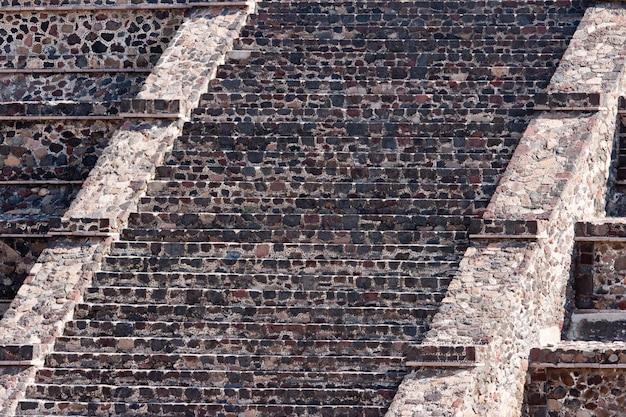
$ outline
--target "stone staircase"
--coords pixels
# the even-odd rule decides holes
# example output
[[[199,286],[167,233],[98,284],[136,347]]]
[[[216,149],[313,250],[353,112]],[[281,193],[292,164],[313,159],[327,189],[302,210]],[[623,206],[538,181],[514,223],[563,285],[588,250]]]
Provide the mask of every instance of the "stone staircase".
[[[0,282],[0,310],[10,303],[38,257],[51,240],[51,232],[70,205],[122,119],[121,115],[129,110],[123,103],[137,94],[184,17],[185,9],[154,3],[148,8],[113,3],[64,1],[53,3],[43,0],[34,2],[4,1],[0,7],[0,217]]]
[[[481,214],[533,112],[535,95],[543,92],[584,8],[579,2],[435,2],[423,1],[401,2],[261,2],[227,62],[219,68],[217,76],[140,203],[75,312],[18,409],[18,415],[130,415],[383,416],[405,374],[414,347],[420,343],[468,244],[467,227],[472,218]]]

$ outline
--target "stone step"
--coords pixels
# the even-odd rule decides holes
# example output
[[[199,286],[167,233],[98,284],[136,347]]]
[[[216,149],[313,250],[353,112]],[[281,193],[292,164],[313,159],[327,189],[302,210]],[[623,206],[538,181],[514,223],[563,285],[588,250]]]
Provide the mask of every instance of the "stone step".
[[[374,260],[352,259],[275,259],[257,258],[239,259],[217,258],[194,258],[186,257],[172,258],[140,257],[105,257],[103,266],[106,270],[115,271],[142,272],[191,272],[214,271],[228,273],[282,273],[303,274],[336,272],[342,274],[359,272],[366,275],[386,271],[405,273],[417,269],[423,269],[433,273],[450,270],[458,265],[458,255],[443,256],[438,254],[430,256],[424,255],[421,260]]]
[[[357,340],[361,341],[376,340],[420,340],[422,335],[427,329],[425,325],[411,324],[404,325],[384,324],[374,324],[370,325],[354,324],[295,323],[291,324],[286,323],[214,322],[204,322],[119,321],[74,320],[68,323],[64,330],[64,336],[117,337],[156,337],[202,337],[206,338],[217,337],[226,337],[248,339],[299,340]]]
[[[257,417],[293,416],[316,417],[321,415],[329,417],[383,417],[395,391],[390,389],[385,396],[387,402],[383,405],[318,405],[262,404],[249,403],[245,404],[238,403],[234,404],[220,402],[210,403],[172,403],[154,402],[144,403],[124,401],[117,402],[103,401],[86,402],[73,401],[69,402],[63,401],[57,402],[46,400],[22,400],[18,406],[17,415],[25,416],[54,417],[49,413],[55,413],[54,416],[67,415],[68,409],[72,410],[70,416],[78,413],[100,417],[131,416],[159,416],[202,415],[218,416],[225,415],[244,415],[251,412]],[[287,392],[283,394],[292,398],[298,394],[299,390],[292,393]],[[317,397],[317,393],[309,390],[308,395]],[[240,394],[247,399],[250,395],[246,392]],[[235,391],[240,392],[236,389],[229,389],[229,393]],[[225,394],[220,396],[220,400],[226,398]],[[265,393],[261,393],[258,397],[263,397]]]
[[[495,168],[489,166],[479,167],[458,167],[454,168],[438,167],[421,167],[400,168],[388,167],[348,167],[320,169],[316,168],[265,166],[220,166],[216,165],[208,166],[170,165],[157,167],[156,181],[199,182],[217,182],[268,183],[301,183],[314,181],[332,183],[382,182],[397,181],[403,183],[427,182],[458,183],[494,183],[504,170],[506,163],[498,162]]]
[[[151,256],[161,259],[175,258],[179,256],[194,258],[223,258],[227,260],[260,259],[332,259],[406,260],[417,260],[439,255],[443,259],[447,259],[448,255],[463,251],[468,247],[465,242],[458,245],[450,244],[422,244],[416,243],[403,245],[391,244],[359,244],[327,243],[249,243],[227,242],[115,242],[110,252],[111,257]]]
[[[199,108],[194,109],[192,117],[200,121],[206,115],[216,117],[224,115],[255,116],[277,116],[290,117],[298,116],[305,118],[315,117],[325,120],[341,117],[345,119],[365,119],[375,117],[386,120],[409,118],[424,122],[435,116],[445,115],[447,120],[455,120],[453,116],[457,114],[471,120],[471,115],[480,115],[482,121],[492,114],[514,116],[529,116],[528,112],[516,112],[510,109],[524,109],[534,106],[536,91],[510,93],[489,92],[485,94],[472,92],[446,93],[432,93],[433,89],[401,94],[386,94],[382,93],[366,94],[356,93],[352,94],[336,93],[260,93],[213,93],[205,94]]]
[[[317,258],[308,258],[248,257],[240,256],[236,251],[225,257],[189,257],[185,256],[177,257],[160,258],[153,256],[109,256],[104,259],[104,269],[114,271],[145,272],[202,272],[208,269],[226,273],[262,273],[277,272],[284,273],[309,274],[315,271],[326,273],[337,270],[342,274],[357,271],[363,272],[367,274],[380,272],[386,270],[406,272],[412,268],[426,268],[434,272],[442,270],[447,270],[457,263],[462,252],[449,247],[440,248],[436,247],[431,251],[426,251],[410,255],[409,259],[395,259],[391,257],[379,257],[382,259],[367,259],[367,255],[323,253]],[[374,258],[379,256],[369,256]]]
[[[301,10],[290,9],[278,11],[274,8],[272,13],[260,13],[250,15],[247,27],[266,28],[282,28],[288,26],[303,26],[309,27],[359,26],[367,28],[381,28],[428,26],[441,26],[445,27],[473,25],[477,26],[486,25],[510,25],[523,26],[538,25],[545,26],[564,25],[579,21],[582,16],[580,10],[573,10],[569,13],[563,10],[545,9],[538,12],[490,13],[476,13],[472,10],[465,13],[445,13],[433,11],[427,14],[418,9],[405,14],[378,12],[372,11],[368,13],[356,12],[330,13],[333,8],[327,7],[317,11],[302,12]]]
[[[226,288],[255,288],[260,289],[327,290],[331,289],[344,290],[356,289],[361,290],[402,291],[408,288],[415,288],[440,292],[444,292],[452,279],[454,268],[453,264],[448,271],[444,267],[437,271],[425,271],[419,274],[414,271],[398,272],[381,270],[377,273],[367,273],[359,271],[355,274],[332,271],[325,273],[315,271],[309,274],[298,274],[294,272],[274,273],[230,273],[214,272],[210,273],[200,272],[126,272],[100,271],[95,274],[95,285],[155,288],[203,288],[217,287]]]
[[[205,170],[212,166],[223,166],[227,169],[256,170],[268,167],[302,169],[312,172],[330,172],[328,170],[351,171],[392,168],[396,169],[421,168],[436,171],[438,167],[449,169],[465,167],[489,168],[499,170],[505,167],[517,142],[514,138],[493,139],[489,138],[460,138],[453,144],[434,144],[416,148],[399,146],[400,149],[372,149],[369,153],[360,149],[366,145],[344,146],[339,145],[343,150],[309,150],[308,146],[300,149],[272,150],[273,146],[260,142],[258,150],[204,150],[200,148],[212,146],[190,146],[188,150],[175,150],[166,156],[165,164],[170,167],[191,170]],[[438,153],[437,146],[443,147],[442,153]],[[453,147],[461,148],[455,153]],[[275,146],[280,149],[286,146]]]
[[[119,386],[172,387],[219,388],[279,388],[283,389],[302,388],[333,389],[341,388],[356,389],[395,389],[406,371],[402,370],[383,372],[356,372],[346,371],[340,372],[256,371],[217,371],[205,370],[199,371],[181,370],[109,370],[65,368],[57,369],[46,368],[38,370],[35,383],[43,385],[91,385],[96,384]]]
[[[378,26],[340,25],[330,25],[306,26],[283,24],[263,27],[245,26],[240,33],[240,37],[265,38],[290,38],[317,39],[321,40],[330,39],[417,39],[429,37],[445,37],[469,39],[476,38],[482,38],[509,39],[513,37],[517,39],[547,39],[569,37],[573,35],[579,22],[572,22],[558,22],[551,26],[537,25],[483,24],[484,25],[460,24],[449,26],[424,26],[386,27],[382,24]]]
[[[365,357],[390,356],[396,356],[401,357],[405,355],[413,341],[337,340],[287,340],[265,339],[234,339],[222,337],[210,338],[179,338],[165,338],[156,336],[145,338],[138,338],[126,337],[122,338],[106,337],[76,337],[62,336],[57,338],[55,345],[55,352],[70,352],[113,353],[120,352],[151,355],[161,353],[186,355],[191,354],[200,354],[208,352],[215,355],[235,355],[240,356],[249,355],[257,357],[266,355],[283,357],[296,356],[318,356],[323,363],[326,358],[331,358],[338,356],[361,356]],[[141,381],[128,381],[128,385],[143,385]],[[49,383],[53,381],[38,378],[40,382]],[[319,372],[323,372],[325,367],[320,367]],[[211,386],[216,381],[207,381]],[[183,380],[178,383],[186,385]],[[197,383],[201,385],[200,381],[192,381]],[[100,382],[98,378],[93,380]],[[171,385],[171,382],[163,385]]]
[[[138,210],[140,212],[191,213],[212,212],[239,213],[300,214],[396,214],[418,213],[422,216],[445,215],[478,215],[487,207],[489,200],[455,199],[405,199],[401,198],[389,199],[316,198],[308,197],[284,198],[263,197],[251,198],[206,197],[172,197],[168,196],[160,197],[149,196],[141,198]],[[134,231],[125,236],[141,236]]]
[[[175,242],[239,242],[249,244],[259,243],[268,244],[300,243],[307,244],[317,244],[321,243],[334,244],[410,244],[419,242],[432,245],[455,245],[458,251],[466,246],[467,233],[463,231],[409,231],[405,232],[387,231],[360,231],[356,230],[346,231],[323,230],[289,231],[285,230],[215,229],[154,229],[137,228],[133,229],[124,229],[122,233],[122,239],[132,241]]]
[[[383,81],[420,80],[480,81],[499,79],[521,81],[542,80],[550,79],[556,67],[527,67],[516,65],[489,65],[481,66],[476,64],[468,66],[421,65],[399,67],[387,66],[357,66],[342,67],[311,65],[277,65],[273,64],[241,66],[237,64],[224,64],[218,67],[216,78],[220,80],[262,80],[285,79],[354,81],[375,80]]]
[[[484,186],[489,185],[495,188],[498,178],[495,176],[490,178],[482,178],[483,184],[478,181],[472,183],[467,179],[437,178],[422,180],[422,182],[401,183],[389,182],[336,182],[322,183],[310,181],[304,182],[264,181],[173,181],[153,180],[148,184],[147,193],[154,196],[207,197],[298,197],[302,196],[315,197],[325,197],[334,196],[338,198],[427,198],[484,198],[489,196],[482,195]]]
[[[350,108],[334,107],[329,100],[319,104],[317,108],[311,103],[305,103],[308,107],[280,108],[281,104],[277,104],[278,107],[264,107],[241,105],[232,105],[226,102],[215,107],[203,108],[195,110],[193,116],[194,121],[220,122],[293,123],[324,123],[328,125],[342,124],[347,121],[353,123],[375,122],[384,123],[401,123],[418,125],[428,123],[436,123],[445,124],[450,123],[483,122],[527,123],[533,114],[534,98],[527,97],[511,104],[518,107],[507,107],[499,106],[484,108],[477,107],[463,108],[460,102],[458,108],[436,107],[407,107],[395,108],[391,107],[379,108],[372,108],[363,102],[360,107]],[[298,106],[304,103],[298,103],[293,106]],[[468,99],[473,103],[475,99]],[[503,98],[499,96],[496,101]],[[487,102],[491,100],[486,98]]]
[[[368,14],[410,15],[436,13],[445,13],[464,14],[468,13],[481,14],[507,14],[553,12],[570,13],[576,11],[581,12],[586,6],[586,2],[581,0],[567,1],[545,0],[532,0],[528,1],[512,0],[506,2],[477,0],[462,1],[456,0],[443,2],[435,0],[401,1],[369,1],[346,0],[339,2],[330,0],[310,2],[306,1],[288,0],[288,10],[293,10],[300,13]],[[270,1],[262,1],[257,4],[259,13],[278,14],[285,12],[285,2],[277,3]]]
[[[405,307],[337,307],[317,306],[313,307],[271,306],[249,306],[171,305],[133,304],[133,305],[109,303],[105,304],[79,303],[75,312],[76,319],[147,321],[190,321],[194,322],[217,321],[242,321],[296,323],[325,323],[348,324],[356,323],[367,324],[406,324],[427,323],[437,311],[437,307],[431,306]]]
[[[533,94],[544,91],[548,84],[548,80],[530,81],[499,79],[495,78],[491,80],[430,80],[426,79],[404,80],[342,80],[324,79],[318,80],[286,79],[213,79],[208,93],[203,95],[201,99],[206,100],[218,95],[229,93],[245,94],[246,99],[252,94],[264,94],[263,98],[272,94],[309,94],[366,95],[398,95],[405,103],[415,99],[404,95],[412,95],[427,94],[431,97],[444,97],[447,93],[456,95],[463,94]]]
[[[36,384],[27,391],[32,399],[44,399],[53,398],[57,401],[99,401],[122,400],[131,404],[136,401],[140,404],[148,399],[146,403],[167,402],[177,402],[181,401],[193,404],[208,402],[223,403],[223,399],[227,398],[239,405],[250,404],[274,404],[278,403],[289,404],[293,401],[303,402],[312,401],[314,405],[322,402],[326,405],[341,405],[369,403],[384,404],[391,399],[393,390],[385,389],[354,389],[330,388],[326,389],[306,388],[241,388],[237,387],[219,388],[200,388],[157,386],[136,386],[120,387],[108,385],[52,385]]]
[[[328,136],[286,135],[244,136],[233,137],[225,136],[184,134],[178,137],[174,145],[174,150],[195,152],[210,151],[237,151],[244,155],[248,152],[260,151],[275,152],[305,152],[309,153],[330,152],[362,152],[367,154],[377,152],[397,152],[401,154],[421,154],[424,159],[420,161],[422,167],[439,161],[458,166],[462,165],[465,160],[472,160],[476,167],[483,161],[498,160],[509,157],[519,140],[518,136],[485,138],[454,135],[448,131],[436,137],[422,136],[401,136],[397,135],[379,136]],[[229,155],[229,160],[238,160]],[[327,170],[337,168],[328,166]],[[258,156],[254,163],[259,163]],[[291,168],[298,168],[297,163]]]
[[[476,82],[434,81],[422,81],[426,85],[411,89],[407,89],[402,86],[390,86],[401,91],[385,90],[385,86],[363,87],[358,86],[348,87],[343,92],[339,87],[335,90],[331,89],[335,82],[299,81],[288,81],[282,86],[277,82],[272,85],[262,84],[260,92],[245,92],[240,87],[224,92],[210,92],[203,95],[199,108],[192,114],[197,115],[210,114],[220,103],[243,108],[250,107],[286,109],[307,108],[315,109],[320,108],[369,109],[375,110],[384,109],[415,109],[457,108],[475,112],[480,109],[490,108],[497,104],[514,108],[522,108],[533,102],[535,94],[543,92],[543,88],[535,85],[521,86],[510,86],[512,91],[502,91],[497,87],[498,81],[491,84],[476,85]],[[345,84],[356,84],[360,81],[352,81]],[[519,104],[514,105],[516,95]],[[449,86],[438,86],[444,83]],[[262,90],[267,86],[269,91]],[[228,85],[229,80],[222,83]]]
[[[51,367],[114,369],[210,370],[225,370],[229,371],[252,370],[259,370],[292,371],[296,369],[303,371],[313,371],[323,369],[327,367],[327,371],[337,371],[346,370],[357,371],[397,369],[403,367],[405,360],[404,356],[381,357],[341,356],[330,357],[308,356],[295,356],[217,355],[204,353],[200,354],[170,354],[162,352],[157,354],[109,353],[86,352],[82,353],[62,352],[52,352],[46,359],[46,366]]]
[[[548,48],[546,52],[534,51],[505,53],[473,52],[458,51],[442,52],[437,51],[408,53],[403,52],[393,53],[334,52],[295,52],[245,51],[235,51],[230,54],[226,63],[243,66],[252,65],[259,66],[270,65],[323,66],[345,67],[350,66],[364,67],[373,66],[383,66],[402,67],[435,65],[476,66],[508,65],[538,67],[556,67],[564,50],[561,46],[554,48]],[[417,35],[424,31],[411,30],[412,34]],[[390,30],[389,36],[395,36],[395,30]],[[418,28],[401,28],[405,29],[420,29]]]
[[[395,39],[341,39],[273,38],[269,39],[252,37],[239,38],[234,47],[234,51],[245,51],[250,50],[276,52],[282,51],[305,52],[335,52],[392,53],[427,52],[431,51],[446,52],[459,52],[516,53],[532,51],[537,52],[549,52],[559,48],[563,51],[567,46],[568,38],[556,36],[548,39],[535,39],[521,38],[499,39],[481,38],[475,39],[447,38]]]
[[[181,183],[169,181],[150,183],[148,188],[152,196],[205,197],[242,197],[246,198],[267,197],[277,197],[281,195],[286,198],[305,196],[316,198],[320,197],[324,198],[333,195],[343,198],[377,198],[384,199],[388,198],[459,199],[488,199],[495,189],[497,178],[493,178],[494,182],[490,182],[489,177],[483,177],[482,183],[478,182],[472,184],[454,183],[454,179],[425,180],[421,183],[384,183],[380,182],[356,183],[340,182],[314,185],[310,182],[302,183],[291,182],[287,183],[281,182],[262,183],[258,182],[223,182],[217,183],[198,181],[186,181]],[[189,183],[194,184],[188,188]]]
[[[293,230],[297,231],[308,230],[317,232],[327,230],[366,232],[406,232],[415,231],[419,232],[436,231],[465,231],[471,219],[463,215],[443,215],[421,216],[409,213],[401,214],[288,214],[254,213],[166,213],[142,212],[130,214],[128,226],[136,228],[174,230],[179,229],[197,229],[270,230]]]
[[[226,122],[194,121],[186,123],[184,129],[185,133],[190,135],[238,136],[265,136],[269,135],[282,136],[342,136],[357,137],[370,136],[379,137],[384,136],[405,137],[412,136],[431,137],[448,136],[482,138],[491,137],[509,137],[515,134],[524,133],[529,121],[511,120],[504,117],[496,117],[489,121],[461,121],[445,123],[437,122],[423,122],[419,123],[407,122],[391,122],[382,120],[374,121],[337,121],[333,123],[328,123],[319,121],[265,122]]]
[[[297,290],[249,289],[224,288],[220,286],[213,288],[173,288],[164,289],[109,286],[110,287],[91,287],[86,290],[83,296],[84,302],[101,303],[149,304],[156,305],[170,304],[191,305],[202,304],[236,306],[314,306],[318,305],[355,307],[370,306],[404,307],[427,305],[435,305],[443,300],[444,294],[437,292],[406,289],[401,292],[362,291],[356,290],[327,290],[321,291]]]

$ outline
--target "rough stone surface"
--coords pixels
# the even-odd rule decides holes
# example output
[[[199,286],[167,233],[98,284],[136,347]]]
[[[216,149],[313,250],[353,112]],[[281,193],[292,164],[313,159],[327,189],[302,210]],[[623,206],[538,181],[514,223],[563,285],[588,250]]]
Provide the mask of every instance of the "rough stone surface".
[[[147,75],[144,71],[135,74],[132,68],[151,68],[160,54],[164,51],[183,18],[184,10],[104,10],[97,11],[30,11],[0,13],[0,101],[73,100],[117,100],[137,94]],[[103,72],[87,72],[100,68]],[[125,72],[120,71],[128,68],[132,70]]]
[[[599,417],[620,416],[624,409],[624,397],[623,386],[626,375],[624,368],[626,357],[624,350],[626,346],[623,342],[567,342],[563,341],[551,347],[533,349],[531,356],[532,365],[529,370],[526,394],[526,407],[524,416],[576,417],[580,416]]]
[[[418,359],[465,360],[464,369],[420,369],[407,377],[387,415],[394,416],[513,416],[519,414],[529,351],[547,333],[561,326],[574,236],[574,221],[602,211],[617,110],[617,96],[622,90],[623,76],[619,58],[625,43],[623,24],[626,16],[622,6],[596,6],[588,12],[552,82],[547,106],[588,107],[583,113],[548,112],[540,115],[526,130],[505,175],[486,210],[483,221],[473,224],[478,235],[508,234],[523,239],[507,241],[477,241],[467,252],[461,268],[435,321]],[[112,232],[125,225],[154,170],[180,131],[180,121],[127,121],[112,139],[79,196],[60,224],[64,230]],[[14,352],[10,347],[36,345],[35,360],[48,351],[52,338],[58,334],[109,242],[87,241],[58,241],[44,253],[1,324],[4,358],[28,357],[27,352]],[[242,11],[220,12],[201,10],[182,26],[170,50],[166,52],[138,98],[180,100],[185,113],[195,106],[217,66],[220,51],[226,50],[246,16]],[[595,391],[606,392],[623,378],[608,370],[584,373],[532,374],[531,397],[547,386],[540,381],[550,381],[546,410],[566,416],[601,416]],[[338,122],[345,114],[331,111],[342,100],[355,100],[355,95],[334,95],[328,112],[317,110],[328,103],[315,96],[299,96],[288,110],[280,109],[282,92],[267,97],[265,115],[244,105],[246,100],[227,95],[204,97],[207,102],[237,103],[237,109],[214,109],[206,118],[219,117],[221,121],[258,120],[284,121],[300,117]],[[5,368],[1,375],[5,410],[11,408],[27,380],[34,378],[32,366]],[[324,190],[325,184],[294,184],[293,173],[273,171],[254,175],[278,175],[266,185],[276,200],[288,191],[290,200],[305,189]],[[209,246],[201,250],[220,250],[237,259],[253,255],[260,258],[276,257],[276,253],[302,254],[281,243],[273,246],[264,243],[233,249]],[[416,109],[392,111],[384,108],[380,114],[401,120],[410,115],[424,121],[418,107],[434,100],[464,106],[447,97],[417,95],[417,103],[413,99],[395,102],[391,107],[417,104]],[[189,184],[204,175],[194,186],[209,190],[197,198],[200,205],[217,196],[209,194],[224,178],[222,172],[189,173]],[[208,219],[163,214],[154,219],[142,218],[141,222],[167,225],[178,219],[205,225],[226,220],[218,216]],[[276,221],[294,227],[322,223],[325,218],[285,216]],[[506,55],[498,52],[461,58],[460,65],[470,62],[506,61]],[[193,246],[151,245],[148,250],[180,256]],[[374,115],[368,106],[385,107],[384,100],[372,99],[352,111],[351,117]],[[412,63],[418,57],[409,53],[393,63],[395,79],[408,78],[401,64]],[[225,202],[245,182],[239,178],[220,189]],[[430,24],[446,22],[445,29],[458,36],[451,17],[432,14]],[[343,41],[360,34],[348,22],[345,30],[329,35]],[[280,34],[277,39],[307,36],[307,28],[293,27]],[[242,51],[230,57],[263,65],[263,58]],[[299,63],[298,53],[272,57],[285,66]],[[337,127],[335,135],[363,134],[359,125]],[[381,184],[381,194],[410,190],[412,186]],[[25,153],[17,147],[4,158],[10,168]],[[124,352],[142,343],[122,338],[114,348]],[[576,393],[560,394],[574,384],[591,399],[583,404]],[[601,406],[610,409],[624,399],[612,392]],[[267,126],[243,123],[237,129],[267,133]],[[379,55],[366,56],[375,65],[363,71],[381,71]],[[337,242],[334,250],[359,251],[358,247]],[[156,181],[152,191],[158,199],[167,186]],[[118,246],[114,250],[133,253],[146,247]],[[435,114],[434,123],[451,122],[449,115]],[[494,103],[508,101],[512,95],[493,94]],[[612,276],[609,291],[617,291],[619,277]],[[543,56],[521,56],[527,62],[541,62]],[[208,32],[216,43],[196,41]],[[329,124],[319,123],[315,129],[328,134]],[[482,147],[493,132],[475,140]],[[374,127],[372,137],[392,126]],[[16,255],[7,250],[6,263],[10,265]],[[384,248],[404,257],[395,245]],[[442,172],[441,181],[449,174],[463,176],[461,172]],[[337,55],[321,56],[328,65]],[[310,271],[323,264],[312,262],[306,266]],[[304,248],[316,254],[324,250],[319,247]],[[420,33],[420,29],[410,28],[403,35]],[[399,178],[408,178],[415,173],[398,173]],[[614,351],[604,356],[613,364]],[[292,259],[285,268],[301,264]],[[252,37],[252,26],[242,32]],[[494,117],[497,113],[484,112],[483,117]],[[607,262],[614,268],[619,258]],[[296,131],[301,127],[296,123],[289,127]],[[526,17],[515,16],[520,25]],[[295,87],[276,84],[278,89]],[[320,162],[310,158],[311,167]],[[509,133],[521,133],[511,126]],[[215,157],[204,153],[197,158]],[[426,61],[435,55],[423,54]],[[17,337],[14,329],[24,329]],[[579,400],[579,408],[569,414]]]
[[[89,54],[123,53],[132,56],[153,53],[161,54],[167,47],[170,39],[182,22],[184,10],[160,10],[156,11],[134,10],[101,10],[96,13],[89,11],[52,10],[26,12],[0,13],[0,37],[3,54],[7,56],[43,55],[54,56]],[[33,69],[38,61],[29,64]]]
[[[0,242],[0,299],[4,299],[11,300],[18,290],[27,276],[30,270],[47,244],[47,239],[29,240],[15,238],[13,239],[7,239],[3,242]]]
[[[6,236],[6,243],[20,251],[29,266],[33,263],[32,256],[41,252],[42,238],[14,238],[7,235],[20,234],[42,235],[48,232],[51,219],[62,216],[76,195],[81,184],[98,159],[120,121],[117,116],[123,100],[136,95],[140,90],[147,75],[169,43],[184,17],[185,9],[167,8],[148,10],[135,7],[123,8],[60,9],[57,4],[37,9],[11,8],[5,3],[0,9],[0,179],[0,232]],[[3,276],[1,299],[11,300],[28,270],[19,269]]]
[[[116,126],[116,122],[101,120],[56,122],[40,123],[34,122],[5,122],[0,125],[0,173],[2,180],[56,179],[71,180],[79,180],[85,178],[108,143],[110,135]]]
[[[449,399],[437,410],[422,412],[423,416],[518,416],[521,408],[530,348],[538,344],[541,330],[562,326],[564,306],[574,240],[574,221],[603,211],[619,95],[623,90],[624,76],[620,60],[614,60],[623,50],[626,38],[622,23],[626,17],[626,10],[620,5],[599,5],[588,9],[549,87],[552,92],[601,93],[603,109],[593,114],[572,114],[551,112],[539,115],[527,129],[484,215],[485,219],[516,220],[547,220],[546,237],[533,242],[508,242],[476,243],[468,250],[455,279],[424,343],[434,345],[483,344],[484,353],[490,360],[450,378],[443,374],[424,384],[419,383],[426,370],[419,370],[405,381],[406,390],[394,400],[388,416],[411,416],[415,407],[408,405],[433,389],[434,383],[456,386],[460,395]]]

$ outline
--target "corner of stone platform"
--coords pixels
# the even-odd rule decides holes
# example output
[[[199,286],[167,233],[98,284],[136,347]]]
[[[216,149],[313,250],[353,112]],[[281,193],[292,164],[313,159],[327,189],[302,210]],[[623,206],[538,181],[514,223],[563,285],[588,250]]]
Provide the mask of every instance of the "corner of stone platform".
[[[611,3],[589,7],[558,67],[536,116],[526,130],[483,216],[471,224],[471,244],[422,345],[422,350],[436,352],[443,346],[479,346],[480,353],[473,366],[451,366],[445,355],[428,364],[422,363],[405,379],[388,413],[388,417],[413,416],[452,416],[511,417],[520,415],[531,350],[537,346],[559,344],[574,240],[574,226],[578,220],[604,212],[604,202],[620,98],[624,91],[626,77],[623,66],[626,43],[626,4]]]

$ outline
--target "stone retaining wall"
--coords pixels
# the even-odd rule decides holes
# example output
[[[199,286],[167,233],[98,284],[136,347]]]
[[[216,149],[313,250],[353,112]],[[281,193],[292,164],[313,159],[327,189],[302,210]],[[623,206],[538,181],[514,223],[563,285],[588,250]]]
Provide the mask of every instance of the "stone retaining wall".
[[[125,223],[129,213],[134,209],[148,180],[154,176],[154,167],[162,161],[166,153],[171,147],[175,138],[181,133],[182,120],[154,122],[127,121],[116,133],[76,199],[64,217],[75,225],[91,223],[83,219],[107,219],[112,228],[117,229]],[[163,55],[157,67],[148,78],[144,87],[136,98],[145,99],[179,100],[181,115],[187,115],[196,106],[225,55],[232,47],[232,42],[237,36],[247,17],[247,11],[234,8],[223,12],[221,8],[209,9],[200,9],[186,20],[173,40],[170,48]]]
[[[184,77],[172,71],[172,64],[179,56],[157,67],[159,72],[152,76],[148,90],[157,91],[153,94],[142,92],[145,80],[174,36],[189,42],[190,36],[199,36],[194,42],[205,41],[206,25],[193,34],[177,31],[190,11],[189,2],[136,4],[129,2],[59,2],[3,1],[0,11],[0,140],[0,202],[2,212],[0,230],[1,234],[46,234],[50,219],[63,216],[81,186],[109,143],[114,132],[123,120],[130,120],[116,137],[124,157],[140,142],[148,149],[138,148],[135,155],[144,160],[136,164],[127,159],[115,162],[115,175],[127,162],[133,170],[140,166],[148,173],[159,158],[151,159],[152,151],[164,152],[165,148],[155,138],[174,138],[179,128],[180,98],[200,94],[205,79],[200,79],[197,71],[211,72],[203,65],[214,60],[228,42],[218,40],[200,48],[175,48],[175,54],[197,55]],[[149,113],[151,118],[161,110],[141,108],[131,101],[141,91],[143,99],[165,99],[177,104],[170,121],[163,121],[160,114],[155,123],[137,119]],[[5,275],[0,299],[12,299],[28,271]],[[187,20],[187,26],[199,16],[208,16],[203,22],[212,20],[222,9],[215,9]],[[89,194],[99,204],[109,204],[108,196]],[[120,184],[118,176],[105,191],[115,193]],[[41,252],[40,241],[35,239],[33,249],[25,252],[36,254]],[[29,181],[72,182],[63,184],[28,184]],[[0,269],[15,270],[10,262],[0,261]],[[164,85],[175,85],[179,91],[175,97]],[[12,246],[15,239],[8,237],[5,244]],[[133,182],[133,193],[142,188]],[[215,37],[225,36],[218,29]],[[128,172],[126,178],[138,179]],[[180,86],[187,81],[184,92]]]
[[[92,100],[115,101],[132,97],[138,93],[147,75],[142,74],[112,74],[106,73],[72,74],[56,74],[52,75],[42,74],[0,74],[0,101],[30,101],[77,100],[88,101]]]
[[[61,10],[0,12],[0,101],[71,100],[106,100],[111,101],[132,97],[138,93],[147,75],[146,70],[152,68],[159,55],[164,51],[184,18],[185,9],[144,10],[138,9],[121,10],[102,8],[98,10]]]
[[[618,97],[624,90],[623,53],[626,42],[626,31],[622,23],[626,17],[626,6],[616,5],[595,5],[588,9],[550,84],[549,93],[601,93],[599,105],[591,109],[588,103],[569,103],[570,113],[556,107],[540,114],[528,127],[484,215],[487,221],[473,225],[475,236],[470,247],[424,342],[424,349],[455,345],[476,346],[476,359],[460,362],[442,359],[426,368],[422,362],[416,361],[417,370],[405,379],[387,416],[466,416],[497,417],[520,416],[531,347],[559,342],[563,322],[574,240],[574,222],[604,212],[605,194],[617,117]],[[527,233],[524,226],[518,235],[514,226],[510,235],[489,230],[494,221],[506,230],[507,222],[521,224],[529,221],[541,226],[538,233]],[[437,403],[433,403],[433,395],[437,395]]]
[[[577,308],[594,309],[616,309],[621,310],[626,309],[626,242],[581,242],[577,243],[576,276],[577,299],[576,304]]]
[[[626,379],[626,352],[624,343],[574,342],[562,342],[553,347],[533,350],[531,354],[532,367],[529,371],[529,383],[527,384],[525,416],[532,417],[611,417],[623,415],[626,404],[626,395],[623,390]]]
[[[115,53],[134,56],[163,53],[184,17],[184,10],[111,10],[104,7],[99,10],[85,11],[71,11],[61,9],[42,11],[0,12],[0,48],[2,55],[11,56],[36,55],[53,56],[89,54],[111,54],[111,61],[115,60]],[[28,63],[29,67],[36,68],[37,60]]]
[[[117,126],[118,121],[104,120],[95,120],[20,122],[3,122],[0,126],[0,173],[2,180],[21,180],[51,178],[70,180],[84,179],[97,160],[108,143],[110,136]]]

